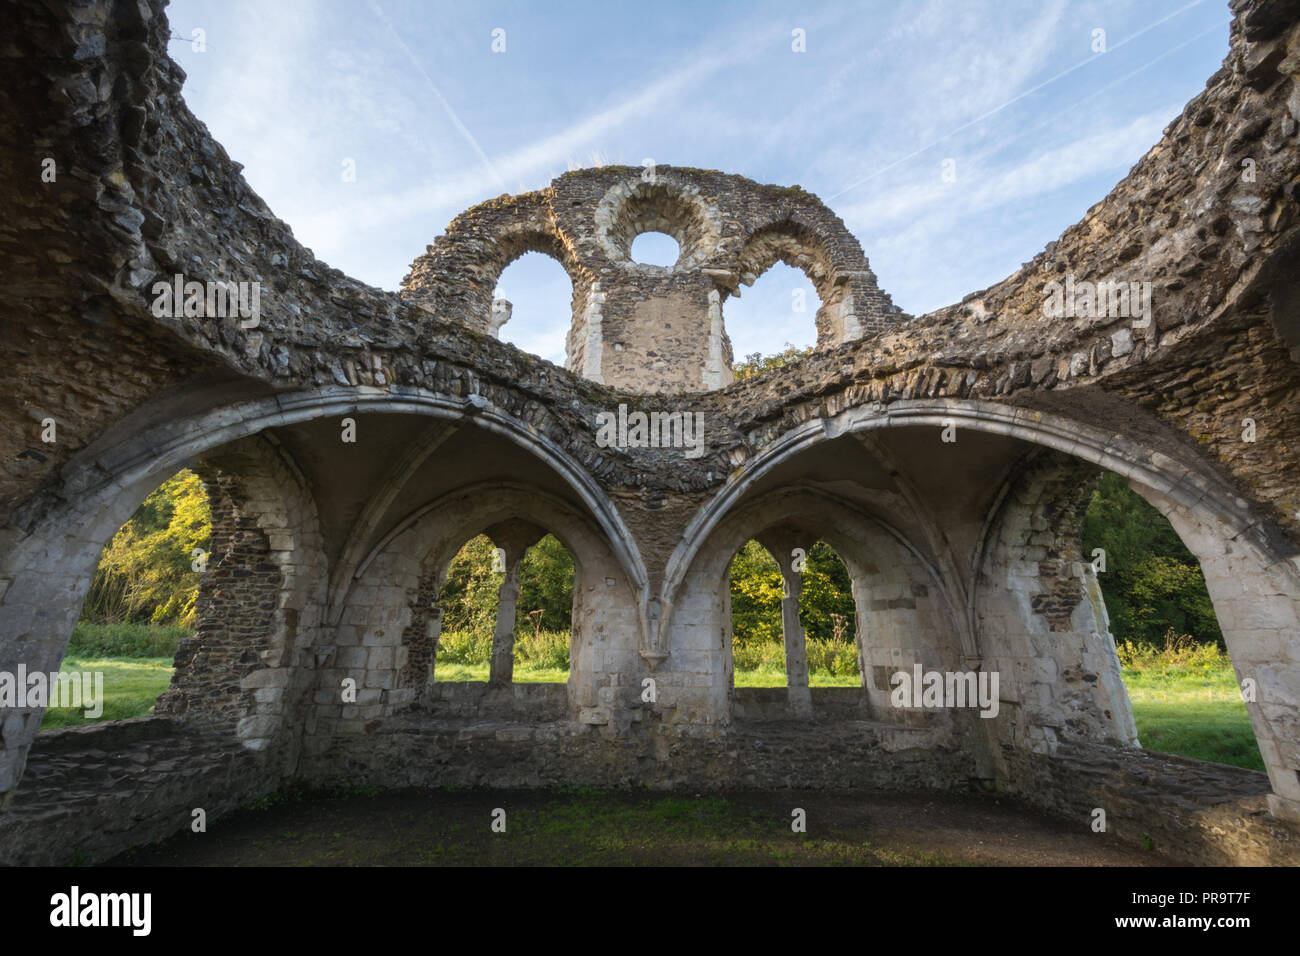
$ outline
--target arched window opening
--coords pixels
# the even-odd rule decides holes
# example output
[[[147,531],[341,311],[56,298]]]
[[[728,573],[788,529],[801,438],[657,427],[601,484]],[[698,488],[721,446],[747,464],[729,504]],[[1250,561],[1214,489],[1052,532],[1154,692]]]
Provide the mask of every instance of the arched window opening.
[[[490,679],[494,639],[500,629],[499,617],[507,574],[506,558],[487,535],[479,535],[464,544],[451,563],[438,601],[442,612],[434,675],[436,682],[465,681],[485,682]],[[513,620],[512,681],[524,683],[563,683],[569,678],[574,570],[573,558],[555,536],[548,534],[526,550],[519,562]]]
[[[676,265],[680,256],[680,248],[678,242],[666,233],[651,231],[641,233],[634,238],[630,248],[630,259],[639,264],[670,268]]]
[[[563,364],[565,357],[565,343],[572,321],[574,290],[572,279],[561,264],[550,256],[540,252],[531,251],[525,253],[506,267],[498,278],[494,298],[492,322],[500,339],[556,364]]]
[[[1199,564],[1166,518],[1133,490],[1123,477],[1106,471],[1101,476],[1082,521],[1083,553],[1095,569],[1121,664],[1121,676],[1130,699],[1140,741],[1143,748],[1259,770],[1265,769],[1242,693],[1250,690],[1239,685]]]
[[[849,571],[834,549],[820,539],[789,558],[791,578],[796,581],[799,640],[806,662],[808,687],[862,686],[856,638],[856,611]],[[772,554],[759,541],[751,539],[735,554],[730,569],[733,671],[733,687],[789,687],[790,679],[784,616],[792,592]]]
[[[195,473],[183,469],[150,494],[105,547],[60,669],[59,688],[49,687],[50,699],[40,729],[45,730],[99,721],[119,720],[152,714],[158,697],[170,687],[179,642],[194,635],[197,624],[196,601],[201,573],[205,570],[212,518],[205,488]]]
[[[723,303],[724,327],[732,345],[733,371],[738,379],[775,366],[771,362],[772,357],[785,358],[776,364],[785,364],[811,352],[817,341],[816,315],[823,304],[812,284],[802,271],[778,261],[738,296],[729,296]]]

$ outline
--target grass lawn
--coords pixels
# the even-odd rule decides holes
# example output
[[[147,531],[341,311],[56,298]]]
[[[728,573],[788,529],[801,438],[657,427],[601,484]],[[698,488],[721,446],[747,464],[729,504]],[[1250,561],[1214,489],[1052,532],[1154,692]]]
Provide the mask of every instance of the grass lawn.
[[[1132,704],[1140,740],[1147,749],[1259,770],[1264,768],[1234,672],[1226,656],[1215,648],[1139,650],[1127,645],[1121,648],[1123,676]],[[129,657],[110,654],[97,649],[67,656],[60,669],[100,672],[104,675],[103,721],[147,715],[172,678],[172,657]],[[568,667],[550,666],[552,659],[516,660],[514,678],[519,683],[565,683],[569,675]],[[762,666],[735,670],[734,681],[736,687],[784,687],[785,669],[769,654]],[[439,661],[435,674],[439,681],[488,681],[489,666],[485,659],[474,663]],[[42,730],[92,722],[84,716],[84,708],[51,708],[43,715]],[[812,687],[860,687],[857,674],[837,675],[815,668],[809,677]],[[145,646],[135,632],[130,650]]]
[[[435,680],[441,682],[488,682],[490,665],[486,662],[473,664],[455,663],[437,663],[435,669]],[[513,671],[514,681],[518,683],[567,683],[569,676],[568,668],[546,667],[530,668],[516,661]]]
[[[1233,670],[1226,662],[1219,666],[1154,664],[1124,668],[1122,675],[1130,696],[1140,741],[1146,749],[1217,762],[1262,771],[1264,767]]]
[[[784,669],[767,668],[750,670],[735,670],[734,675],[734,687],[787,687],[787,679]],[[859,675],[834,675],[824,671],[810,671],[809,682],[811,687],[861,687],[861,679]]]
[[[103,714],[96,720],[117,720],[146,715],[151,711],[158,696],[169,687],[173,671],[173,657],[115,659],[101,658],[83,658],[71,656],[64,658],[60,671],[102,672],[103,676]],[[43,730],[95,722],[85,716],[85,708],[49,708],[45,712],[41,726]]]

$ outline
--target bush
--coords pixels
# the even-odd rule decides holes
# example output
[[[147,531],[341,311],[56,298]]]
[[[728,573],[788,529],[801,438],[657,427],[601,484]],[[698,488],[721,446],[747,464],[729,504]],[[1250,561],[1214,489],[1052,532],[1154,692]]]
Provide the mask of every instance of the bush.
[[[186,469],[166,481],[145,500],[105,547],[82,611],[84,619],[99,623],[129,622],[193,627],[199,574],[192,570],[193,551],[206,548],[212,530],[207,497],[199,477]]]
[[[543,630],[535,634],[516,634],[515,645],[515,657],[516,663],[529,668],[539,669],[546,668],[568,669],[570,665],[570,633],[566,631],[551,631]]]
[[[810,673],[825,672],[837,676],[856,676],[860,673],[857,649],[853,643],[808,638],[806,642],[806,653]]]
[[[98,624],[83,620],[77,623],[68,650],[68,655],[84,658],[134,658],[175,657],[180,639],[194,636],[192,628],[121,622],[110,624]]]
[[[1172,627],[1167,629],[1162,647],[1126,640],[1117,644],[1118,657],[1123,668],[1131,670],[1146,671],[1172,669],[1192,672],[1231,669],[1231,663],[1225,650],[1215,643],[1198,643],[1191,634],[1177,635]]]
[[[826,673],[836,676],[856,676],[860,673],[856,646],[852,643],[829,641],[807,638],[805,644],[809,673]],[[783,641],[767,642],[733,640],[733,665],[735,671],[775,671],[785,673],[785,661]]]
[[[439,638],[437,653],[437,662],[472,665],[490,662],[492,643],[492,632],[458,630],[456,631],[443,631]]]
[[[784,671],[784,649],[782,643],[754,641],[742,642],[736,639],[733,643],[733,659],[734,669],[738,671],[771,670]]]
[[[570,633],[565,631],[543,630],[536,634],[517,632],[515,639],[515,663],[527,669],[542,669],[547,668],[568,669],[570,664]],[[492,646],[492,633],[488,631],[453,631],[441,633],[436,657],[439,663],[470,665],[482,665],[490,662]]]

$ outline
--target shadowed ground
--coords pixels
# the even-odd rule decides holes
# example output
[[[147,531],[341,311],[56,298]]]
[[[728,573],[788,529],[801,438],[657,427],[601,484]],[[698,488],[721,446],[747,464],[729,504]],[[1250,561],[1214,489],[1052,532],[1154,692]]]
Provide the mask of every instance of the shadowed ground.
[[[212,824],[207,833],[184,835],[121,855],[108,865],[359,865],[814,865],[935,866],[988,865],[1089,866],[1170,865],[1165,856],[1121,846],[1107,835],[1092,833],[1086,820],[1075,825],[999,797],[972,795],[775,791],[676,796],[642,792],[413,790],[334,796],[278,796],[265,799]],[[791,830],[793,808],[806,810],[807,833],[798,835]],[[491,831],[494,809],[506,811],[506,833]]]

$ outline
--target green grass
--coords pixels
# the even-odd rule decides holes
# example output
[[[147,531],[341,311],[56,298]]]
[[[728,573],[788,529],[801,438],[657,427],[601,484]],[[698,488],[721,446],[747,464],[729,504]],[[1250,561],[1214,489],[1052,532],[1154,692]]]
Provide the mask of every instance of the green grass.
[[[454,682],[471,681],[486,682],[489,677],[489,664],[485,662],[472,664],[446,663],[439,661],[435,668],[435,680],[439,682]],[[566,683],[570,675],[567,668],[521,666],[517,660],[513,672],[514,681],[518,683]]]
[[[121,622],[108,624],[98,624],[83,620],[76,624],[67,655],[82,658],[94,657],[105,659],[175,657],[179,640],[194,635],[194,628]]]
[[[103,721],[117,720],[146,715],[151,712],[158,696],[169,687],[173,671],[173,659],[168,657],[121,659],[66,657],[60,671],[103,672],[103,715],[94,719],[85,717],[85,708],[49,708],[45,712],[41,726],[43,730]]]
[[[513,675],[516,683],[562,683],[568,681],[570,636],[568,631],[541,631],[535,634],[521,630],[515,634]],[[435,669],[435,680],[448,682],[469,681],[488,681],[492,634],[485,632],[451,631],[440,634]]]
[[[1147,749],[1263,771],[1264,767],[1236,677],[1227,655],[1215,645],[1198,646],[1175,642],[1160,650],[1137,647],[1126,642],[1120,645],[1123,679],[1131,699],[1140,742]]]
[[[783,664],[781,668],[766,667],[761,669],[735,670],[733,684],[737,687],[787,687],[787,679]],[[861,687],[861,678],[857,675],[836,675],[823,671],[809,671],[809,684],[813,687]]]
[[[1264,768],[1233,670],[1225,653],[1213,645],[1198,646],[1176,641],[1159,650],[1124,643],[1118,648],[1141,742],[1146,749],[1259,770]],[[147,715],[172,678],[172,657],[140,654],[142,650],[173,647],[188,630],[144,625],[88,625],[80,623],[61,669],[104,673],[104,709],[98,720],[115,720]],[[557,632],[543,632],[536,641],[521,635],[517,647],[514,677],[518,683],[565,683],[569,677],[567,646],[561,651]],[[490,643],[452,634],[450,653],[439,655],[435,677],[440,681],[487,681]],[[760,646],[738,655],[734,681],[736,687],[783,687],[786,681],[780,644]],[[812,667],[809,682],[813,687],[860,687],[855,661],[850,671],[847,655],[832,647],[809,660],[826,660],[836,671]],[[50,708],[45,713],[42,730],[88,723],[82,708]],[[104,646],[120,653],[94,652]]]

